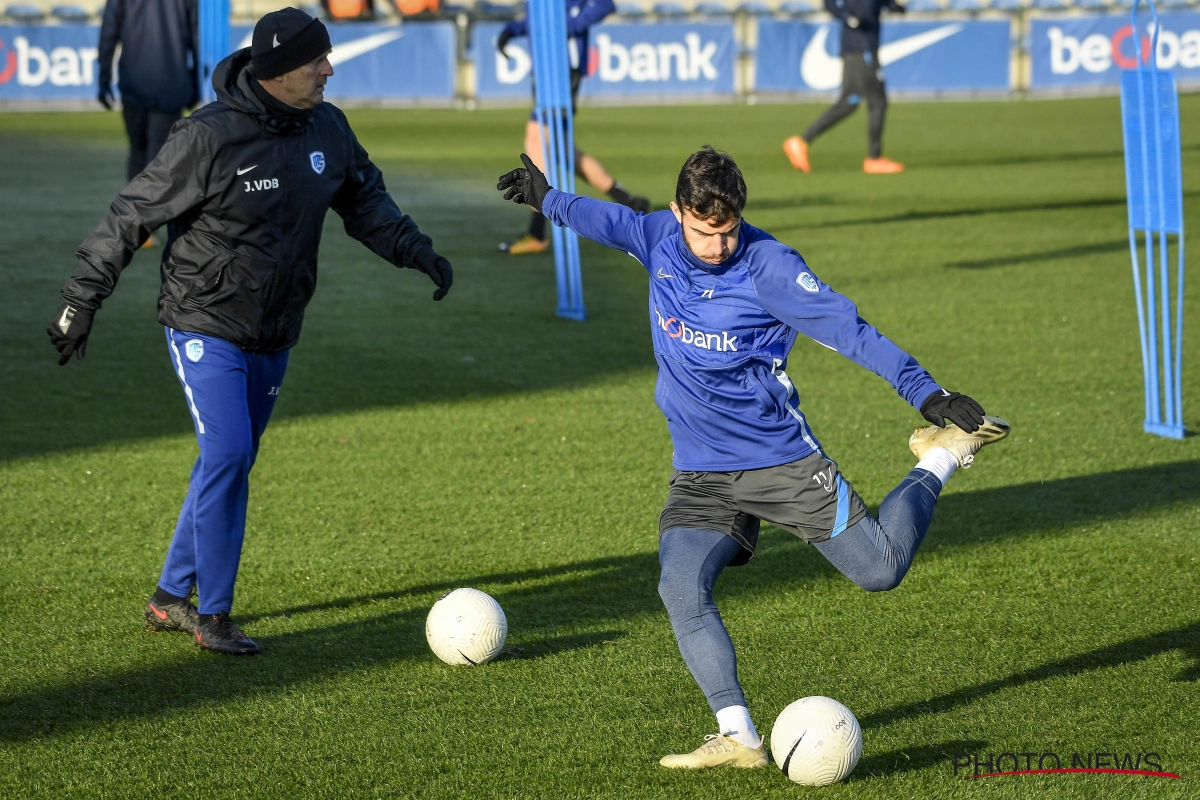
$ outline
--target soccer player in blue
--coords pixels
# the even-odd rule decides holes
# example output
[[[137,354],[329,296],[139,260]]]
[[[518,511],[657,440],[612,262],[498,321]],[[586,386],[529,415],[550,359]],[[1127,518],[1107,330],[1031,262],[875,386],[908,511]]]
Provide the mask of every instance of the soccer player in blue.
[[[748,196],[742,174],[731,157],[707,147],[689,156],[680,173],[671,210],[644,215],[624,207],[555,190],[526,155],[523,168],[501,177],[498,186],[508,199],[539,209],[554,223],[633,256],[649,271],[651,331],[658,371],[656,401],[666,416],[674,447],[674,470],[659,527],[661,575],[659,589],[684,659],[716,716],[719,730],[693,752],[660,759],[668,768],[757,767],[768,763],[763,741],[753,725],[738,677],[734,649],[712,597],[714,583],[725,566],[745,563],[754,552],[760,519],[770,522],[808,541],[845,576],[867,591],[889,591],[901,582],[929,526],[940,491],[957,468],[971,466],[980,447],[1006,437],[1009,423],[985,413],[971,397],[943,389],[917,362],[860,317],[854,304],[821,281],[798,253],[740,218]],[[919,462],[884,500],[875,518],[813,435],[785,369],[790,348],[801,333],[887,379],[933,426],[916,430],[908,442]]]
[[[565,0],[567,17],[568,53],[570,61],[570,84],[573,109],[583,79],[588,74],[589,30],[615,10],[614,0]],[[647,198],[633,195],[612,176],[598,159],[576,147],[574,160],[576,173],[591,185],[617,202],[639,211],[648,211],[651,205]],[[513,255],[519,255],[544,252],[549,246],[544,215],[534,210],[527,232],[511,243],[501,243],[500,250]],[[534,113],[526,124],[524,148],[541,167],[542,138],[545,134]],[[501,54],[507,56],[506,49],[511,39],[529,35],[528,4],[525,18],[509,22],[498,37],[497,48]]]

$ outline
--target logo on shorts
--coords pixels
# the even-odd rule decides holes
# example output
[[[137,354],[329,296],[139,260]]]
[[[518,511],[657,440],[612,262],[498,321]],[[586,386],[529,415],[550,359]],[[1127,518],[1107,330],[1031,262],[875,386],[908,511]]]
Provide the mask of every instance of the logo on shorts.
[[[185,346],[185,352],[188,359],[193,362],[198,362],[202,358],[204,349],[202,340],[194,339],[188,341]]]
[[[819,284],[813,275],[808,272],[801,272],[796,279],[796,283],[800,285],[805,291],[815,293],[819,291]]]
[[[831,468],[817,472],[812,479],[822,486],[827,493],[832,493],[833,489],[834,470]]]
[[[322,151],[313,151],[309,156],[312,169],[319,175],[323,173],[326,163],[324,155]]]

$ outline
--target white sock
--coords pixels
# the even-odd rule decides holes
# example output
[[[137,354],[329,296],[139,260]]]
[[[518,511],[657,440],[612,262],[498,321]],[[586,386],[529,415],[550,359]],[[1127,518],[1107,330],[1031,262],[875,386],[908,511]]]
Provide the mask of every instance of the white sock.
[[[716,714],[720,732],[724,735],[733,739],[743,745],[753,748],[761,747],[762,739],[756,730],[746,706],[736,705],[738,706],[729,706],[719,710]]]
[[[958,460],[949,449],[941,447],[935,447],[930,449],[918,463],[916,467],[932,473],[944,486],[948,480],[958,468]]]

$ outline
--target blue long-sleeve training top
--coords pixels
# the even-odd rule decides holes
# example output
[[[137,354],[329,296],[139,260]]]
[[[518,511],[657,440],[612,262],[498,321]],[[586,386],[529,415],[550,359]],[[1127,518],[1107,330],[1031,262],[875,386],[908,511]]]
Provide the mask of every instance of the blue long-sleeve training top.
[[[743,221],[734,255],[717,266],[697,260],[683,241],[681,227],[671,211],[640,215],[623,206],[550,189],[542,211],[554,223],[635,257],[649,272],[649,306],[653,346],[659,369],[655,400],[666,417],[674,448],[673,464],[678,470],[727,472],[770,467],[795,461],[821,449],[802,414],[796,389],[786,372],[787,356],[798,334],[803,334],[887,379],[907,402],[917,408],[931,394],[942,389],[919,363],[860,317],[854,304],[818,279],[797,251]]]

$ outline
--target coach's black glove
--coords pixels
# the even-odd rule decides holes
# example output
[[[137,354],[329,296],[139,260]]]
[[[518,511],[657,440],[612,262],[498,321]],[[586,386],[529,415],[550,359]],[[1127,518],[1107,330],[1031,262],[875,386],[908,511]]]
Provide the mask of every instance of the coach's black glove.
[[[113,93],[110,84],[104,84],[99,87],[98,100],[103,107],[107,110],[112,110],[114,99]]]
[[[434,301],[440,301],[450,290],[453,279],[453,274],[451,264],[448,259],[437,254],[430,245],[424,245],[412,253],[410,257],[412,268],[420,270],[429,276],[438,287],[433,296]]]
[[[59,354],[59,365],[64,366],[74,353],[80,361],[84,356],[87,339],[92,325],[94,312],[75,308],[65,303],[58,311],[48,327],[47,332]]]
[[[497,186],[498,191],[505,191],[504,199],[520,204],[527,204],[534,210],[540,212],[546,195],[551,188],[544,174],[532,161],[527,154],[522,153],[521,159],[526,168],[514,170],[500,177]]]
[[[506,27],[498,37],[497,46],[499,52],[507,57],[506,48],[507,44],[510,42],[514,35]]]
[[[968,396],[955,392],[949,392],[945,390],[938,390],[927,397],[923,402],[920,410],[925,419],[939,427],[945,427],[946,422],[952,422],[964,431],[970,433],[976,431],[984,421],[984,410],[975,400]]]

